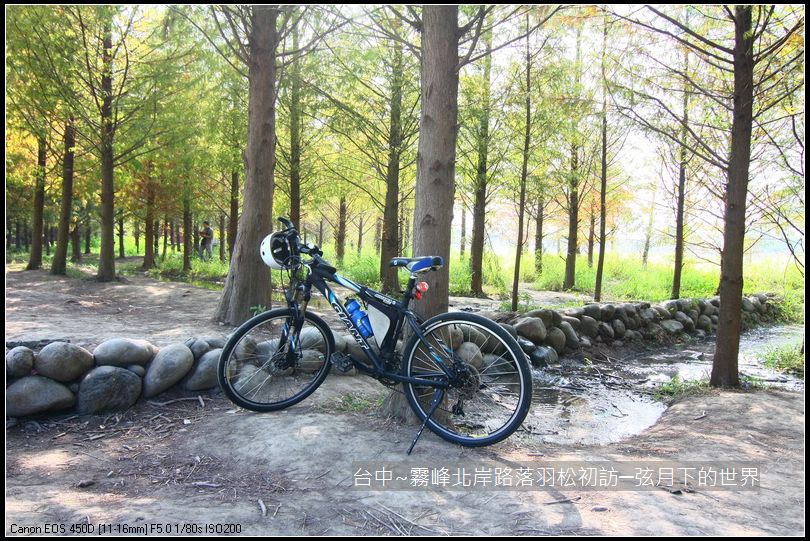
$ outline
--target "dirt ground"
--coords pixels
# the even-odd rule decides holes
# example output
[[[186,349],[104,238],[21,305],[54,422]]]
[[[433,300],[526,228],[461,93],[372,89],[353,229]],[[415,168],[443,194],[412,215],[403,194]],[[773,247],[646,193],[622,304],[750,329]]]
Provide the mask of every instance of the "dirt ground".
[[[118,533],[140,533],[139,527],[171,526],[171,533],[199,533],[191,529],[219,523],[221,532],[261,535],[465,534],[484,535],[596,534],[603,535],[804,535],[804,395],[782,391],[720,392],[689,398],[670,406],[655,425],[638,435],[610,445],[551,445],[516,437],[486,448],[465,450],[426,432],[411,458],[425,467],[482,460],[506,467],[539,466],[558,460],[596,461],[611,460],[746,461],[761,466],[761,488],[755,491],[623,491],[619,492],[566,490],[494,491],[483,489],[424,491],[368,491],[352,487],[355,461],[402,462],[416,428],[379,417],[372,407],[387,390],[371,380],[332,375],[310,399],[281,413],[257,414],[237,409],[217,392],[194,397],[163,395],[121,414],[83,417],[69,416],[12,423],[6,430],[6,535],[49,524],[99,529],[101,524],[118,525]],[[218,293],[182,284],[161,283],[141,277],[128,278],[128,283],[101,285],[90,281],[49,277],[45,272],[6,272],[6,340],[64,337],[89,347],[113,336],[148,338],[160,346],[179,339],[228,332],[207,319]]]

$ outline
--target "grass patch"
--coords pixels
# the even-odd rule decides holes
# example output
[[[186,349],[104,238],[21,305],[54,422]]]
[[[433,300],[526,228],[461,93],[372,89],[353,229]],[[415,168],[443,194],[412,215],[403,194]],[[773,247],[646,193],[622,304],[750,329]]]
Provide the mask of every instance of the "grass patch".
[[[805,365],[805,360],[801,345],[797,344],[793,344],[771,349],[764,354],[763,361],[764,366],[781,372],[790,374],[802,379],[804,379]]]
[[[339,411],[355,413],[369,413],[377,410],[382,406],[385,396],[383,395],[373,398],[354,393],[348,393],[334,399],[333,408]]]
[[[662,401],[671,402],[690,396],[695,396],[705,394],[711,389],[708,379],[692,380],[684,380],[679,375],[675,375],[669,382],[666,382],[657,387],[654,393],[655,398]]]

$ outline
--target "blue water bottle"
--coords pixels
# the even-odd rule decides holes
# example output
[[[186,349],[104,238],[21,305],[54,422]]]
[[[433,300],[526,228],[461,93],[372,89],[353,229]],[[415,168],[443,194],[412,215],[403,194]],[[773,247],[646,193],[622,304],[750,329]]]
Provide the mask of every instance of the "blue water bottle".
[[[346,305],[347,311],[352,321],[358,329],[363,337],[366,338],[372,336],[373,332],[369,322],[369,319],[366,313],[361,308],[361,304],[355,299],[351,299]]]

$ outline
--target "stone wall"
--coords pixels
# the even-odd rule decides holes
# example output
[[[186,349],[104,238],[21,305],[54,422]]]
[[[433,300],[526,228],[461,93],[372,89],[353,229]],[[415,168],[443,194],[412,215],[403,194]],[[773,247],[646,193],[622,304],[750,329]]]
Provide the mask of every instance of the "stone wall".
[[[56,341],[45,345],[37,352],[24,345],[6,344],[12,348],[6,352],[6,414],[11,418],[71,410],[84,415],[127,409],[141,398],[151,398],[172,389],[195,392],[216,388],[218,384],[216,370],[225,339],[216,337],[196,338],[159,348],[146,341],[120,338],[108,340],[98,345],[92,352],[66,341]],[[685,335],[705,336],[716,329],[719,311],[719,297],[709,299],[678,299],[655,305],[648,303],[594,304],[563,310],[540,309],[525,313],[505,312],[480,312],[497,322],[515,336],[534,366],[554,364],[560,355],[604,342],[619,347],[629,341],[668,342]],[[761,294],[743,298],[743,321],[748,326],[774,320],[779,314],[778,301],[771,295]],[[351,337],[335,334],[336,349],[360,360],[366,356]],[[461,356],[465,348],[462,336],[457,350]],[[331,371],[339,375],[356,375],[355,368],[346,373]]]

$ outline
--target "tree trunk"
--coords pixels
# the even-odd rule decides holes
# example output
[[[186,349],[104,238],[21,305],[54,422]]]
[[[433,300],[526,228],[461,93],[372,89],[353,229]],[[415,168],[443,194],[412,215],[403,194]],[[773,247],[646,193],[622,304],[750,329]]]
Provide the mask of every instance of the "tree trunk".
[[[657,185],[653,192],[652,201],[645,234],[645,240],[642,257],[642,264],[643,268],[646,268],[648,261],[649,253],[653,231],[653,227],[655,204],[655,198],[657,190]]]
[[[484,250],[488,176],[488,146],[490,137],[489,130],[491,94],[492,38],[490,31],[484,37],[484,46],[488,54],[484,59],[482,108],[477,131],[477,159],[472,211],[473,217],[471,244],[470,250],[471,280],[470,290],[473,295],[479,297],[483,297],[483,254]]]
[[[520,267],[524,238],[523,228],[525,213],[526,188],[528,177],[528,167],[529,151],[531,140],[531,63],[530,46],[529,17],[527,13],[526,18],[526,25],[527,29],[525,57],[526,65],[525,119],[524,139],[522,163],[520,182],[520,189],[518,215],[518,233],[512,291],[512,300],[511,307],[512,311],[517,311],[518,305],[518,290],[520,278]]]
[[[272,209],[274,186],[275,147],[276,55],[278,36],[276,25],[279,8],[272,6],[252,7],[248,74],[249,82],[249,116],[248,147],[245,154],[246,174],[244,193],[244,205],[236,237],[231,264],[223,293],[214,316],[216,320],[234,325],[240,324],[251,316],[251,306],[262,305],[271,306],[271,289],[268,270],[261,259],[258,248],[262,239],[272,228]]]
[[[535,269],[538,274],[542,273],[543,267],[543,227],[545,208],[544,196],[541,194],[538,200],[538,208],[536,220],[535,239]]]
[[[89,212],[88,208],[88,215],[85,221],[85,229],[84,244],[85,242],[84,251],[85,255],[91,254],[92,234],[92,221]]]
[[[155,189],[152,183],[151,177],[149,177],[146,182],[145,188],[146,192],[146,206],[145,221],[144,242],[145,252],[143,260],[142,269],[145,270],[155,267],[155,257],[154,238],[156,234],[154,227],[154,211],[156,199]],[[147,164],[147,175],[150,175],[151,171],[149,164]]]
[[[363,239],[364,219],[362,213],[359,218],[358,231],[357,253],[360,257],[362,254],[362,243]]]
[[[123,209],[119,209],[117,222],[118,228],[118,243],[119,253],[118,257],[121,259],[125,259],[125,250],[124,239],[125,235],[124,222],[124,218]]]
[[[292,62],[290,73],[290,159],[290,219],[300,233],[302,230],[300,219],[300,188],[301,140],[301,85],[300,54]],[[297,50],[299,38],[297,25],[292,28],[292,50]]]
[[[599,240],[599,250],[595,282],[594,299],[595,303],[601,301],[601,296],[603,276],[606,245],[606,211],[607,175],[607,82],[605,78],[605,63],[607,36],[607,22],[605,22],[603,28],[602,55],[601,53],[602,90],[601,139],[601,160],[600,183]]]
[[[338,265],[342,265],[344,259],[345,253],[346,229],[347,211],[346,196],[341,196],[339,204],[338,226],[335,232],[336,252],[336,256]]]
[[[133,223],[133,233],[135,244],[136,251],[136,255],[139,255],[140,251],[140,241],[141,233],[140,224],[140,220],[135,217]]]
[[[234,246],[238,228],[239,214],[239,173],[236,169],[231,172],[230,201],[230,211],[228,225],[227,241],[228,245],[228,256],[232,259]]]
[[[46,162],[46,151],[47,147],[45,138],[41,136],[38,140],[37,165],[35,176],[35,184],[33,214],[33,225],[31,247],[29,259],[26,270],[30,270],[39,269],[42,264],[42,255],[44,235],[44,205]]]
[[[594,210],[593,205],[590,205],[589,214],[589,229],[587,249],[587,256],[588,266],[590,269],[593,265],[593,258],[595,238],[595,225],[596,219]]]
[[[46,255],[51,256],[51,227],[49,222],[45,222],[44,227],[43,246],[45,250]]]
[[[676,299],[680,297],[681,278],[682,274],[684,250],[684,219],[687,176],[687,147],[682,145],[680,149],[679,172],[677,193],[676,210],[675,253],[675,260],[671,298]],[[684,78],[683,99],[683,124],[681,130],[681,139],[685,140],[688,136],[687,128],[689,119],[688,112],[689,99],[688,88],[688,82]],[[688,52],[684,49],[684,73],[688,72]]]
[[[78,220],[74,220],[73,226],[70,233],[71,247],[71,261],[75,263],[81,261],[82,258],[81,247],[80,222]]]
[[[462,201],[461,206],[461,224],[460,247],[460,259],[463,260],[465,256],[466,242],[466,210]]]
[[[402,138],[401,111],[403,95],[403,57],[402,44],[397,43],[392,45],[391,72],[390,84],[391,92],[389,108],[388,156],[386,174],[386,190],[385,205],[383,212],[382,234],[380,264],[380,274],[383,292],[392,293],[399,291],[398,269],[389,267],[390,260],[400,255],[400,250],[398,230],[399,200],[400,195],[399,188],[400,160],[402,149]]]
[[[56,249],[52,263],[51,273],[57,275],[66,275],[66,265],[72,213],[73,183],[74,179],[75,135],[73,119],[69,119],[65,124],[64,141],[63,171],[58,236]]]
[[[113,144],[114,134],[112,101],[113,97],[112,82],[112,23],[107,19],[104,23],[103,36],[103,54],[102,59],[103,69],[101,77],[102,104],[101,109],[101,185],[101,243],[97,279],[101,282],[115,281],[115,219],[114,198],[115,194],[114,177],[114,149]]]
[[[15,224],[15,250],[19,252],[21,250],[22,246],[23,239],[21,238],[22,224],[18,219]]]
[[[163,242],[161,258],[163,260],[165,260],[167,253],[168,244],[169,228],[168,216],[164,215],[163,226],[162,230],[163,232]]]
[[[224,262],[226,260],[225,253],[225,244],[223,240],[225,236],[226,225],[225,216],[224,214],[220,214],[219,227],[219,257],[221,262]]]
[[[184,182],[183,207],[183,272],[187,272],[191,270],[191,261],[193,245],[193,238],[196,237],[196,230],[193,229],[191,207],[191,200],[190,187],[187,180]]]
[[[375,235],[374,240],[375,252],[378,257],[380,254],[382,235],[382,220],[379,216],[375,222]]]
[[[563,289],[567,290],[573,288],[575,284],[575,275],[576,259],[578,248],[578,215],[579,207],[578,184],[578,144],[572,144],[571,149],[571,171],[569,181],[568,214],[568,228],[567,249],[565,271],[565,276],[563,285]]]
[[[725,205],[724,243],[721,258],[720,307],[716,346],[710,383],[712,386],[733,387],[739,386],[738,360],[741,319],[743,280],[743,263],[747,191],[749,176],[753,114],[753,103],[754,71],[752,27],[752,6],[735,6],[734,89],[733,114],[730,155]]]
[[[321,218],[319,224],[318,239],[318,243],[319,247],[323,247],[324,222],[324,218]]]

